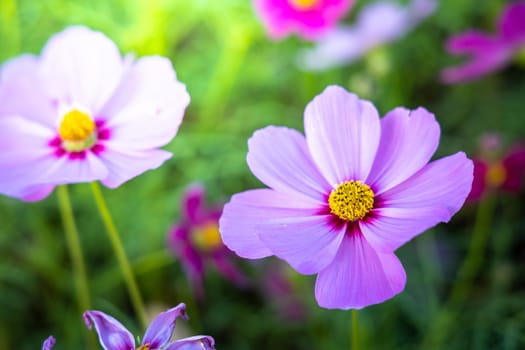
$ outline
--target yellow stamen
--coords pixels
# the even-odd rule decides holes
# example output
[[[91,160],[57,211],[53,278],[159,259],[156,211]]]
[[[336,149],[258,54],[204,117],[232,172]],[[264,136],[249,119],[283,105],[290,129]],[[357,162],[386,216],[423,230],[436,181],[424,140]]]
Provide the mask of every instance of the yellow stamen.
[[[139,350],[149,350],[150,343],[146,343],[146,344],[141,345],[136,349]]]
[[[196,229],[192,233],[192,240],[198,248],[205,251],[209,251],[219,246],[222,242],[218,228],[217,224],[213,222],[204,225]]]
[[[90,148],[96,142],[95,129],[95,124],[92,118],[87,114],[76,109],[74,109],[65,114],[59,127],[59,133],[60,137],[63,142],[63,147],[67,150],[73,152],[78,152]]]
[[[318,4],[319,0],[289,0],[291,5],[296,9],[301,10],[308,10],[314,7]]]
[[[336,189],[331,191],[328,201],[331,213],[337,215],[341,220],[353,221],[364,218],[374,206],[374,193],[368,185],[360,181],[355,181],[346,181],[339,185]]]
[[[502,185],[505,181],[507,174],[506,170],[501,163],[496,163],[489,166],[485,177],[488,186],[495,188],[496,188]]]

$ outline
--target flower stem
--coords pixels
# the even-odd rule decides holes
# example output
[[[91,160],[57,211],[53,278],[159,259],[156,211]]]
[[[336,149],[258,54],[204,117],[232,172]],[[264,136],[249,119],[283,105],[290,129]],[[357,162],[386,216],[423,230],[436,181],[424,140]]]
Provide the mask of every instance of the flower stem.
[[[75,281],[75,286],[79,307],[81,312],[91,309],[90,302],[90,298],[86,271],[77,227],[75,221],[68,191],[66,185],[60,185],[57,190],[59,209],[61,215],[65,233],[66,240],[72,261]]]
[[[120,237],[102,194],[100,187],[97,182],[92,182],[91,187],[99,212],[106,228],[106,231],[111,242],[122,272],[131,300],[134,309],[144,329],[146,328],[148,323],[143,301],[129,261],[122,244]]]
[[[351,345],[352,343],[351,349],[354,350],[358,350],[359,348],[359,336],[358,315],[358,311],[354,309],[351,310],[352,320],[352,334]]]
[[[66,185],[62,185],[57,187],[57,193],[60,213],[65,233],[66,241],[70,254],[72,262],[75,288],[80,314],[87,310],[91,309],[90,295],[85,265],[83,257],[82,249],[70,199],[68,190]],[[96,348],[96,343],[93,334],[90,332],[84,334],[89,348],[92,349]]]
[[[435,318],[433,323],[424,338],[422,344],[421,349],[436,348],[441,348],[441,343],[449,336],[449,331],[458,315],[461,310],[461,306],[467,298],[474,280],[482,264],[490,231],[495,203],[493,196],[489,196],[481,201],[478,207],[472,235],[466,257],[458,272],[455,282],[448,298]]]

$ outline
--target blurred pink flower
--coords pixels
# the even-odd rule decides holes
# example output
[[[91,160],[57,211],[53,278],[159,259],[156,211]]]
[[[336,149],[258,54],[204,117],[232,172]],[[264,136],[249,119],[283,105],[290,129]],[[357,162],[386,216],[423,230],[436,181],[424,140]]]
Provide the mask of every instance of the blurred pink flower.
[[[167,350],[215,350],[214,339],[209,336],[194,336],[173,341],[170,341],[174,330],[177,318],[181,317],[185,320],[189,319],[185,310],[185,304],[181,303],[175,307],[161,313],[154,318],[145,333],[140,345],[136,348],[134,336],[117,320],[111,316],[100,311],[92,310],[86,311],[83,316],[87,326],[90,330],[94,326],[99,338],[100,343],[105,350],[156,350],[160,349]]]
[[[269,36],[274,39],[281,39],[293,33],[307,40],[313,40],[319,37],[335,26],[338,21],[343,18],[352,5],[353,0],[254,0],[254,5],[258,15],[265,26]]]
[[[421,107],[413,111],[396,107],[381,120],[374,105],[336,86],[330,86],[308,104],[304,116],[305,136],[288,128],[271,126],[255,132],[249,141],[248,164],[255,176],[270,188],[251,190],[234,195],[225,206],[219,224],[224,243],[242,257],[254,259],[275,255],[288,263],[301,274],[317,274],[315,293],[318,304],[324,308],[357,309],[384,301],[403,291],[406,280],[405,270],[393,251],[427,229],[441,222],[447,222],[462,206],[470,190],[472,182],[472,162],[462,152],[428,163],[439,145],[440,129],[433,115]]]
[[[441,74],[441,78],[444,83],[452,84],[469,81],[478,78],[502,68],[506,65],[519,50],[525,47],[525,2],[516,2],[508,5],[503,11],[498,24],[497,32],[493,35],[484,33],[477,30],[471,30],[457,35],[450,38],[446,44],[446,49],[450,54],[459,55],[469,55],[471,60],[461,65],[444,69]]]
[[[474,164],[474,178],[471,192],[468,197],[468,200],[473,202],[481,199],[490,192],[499,191],[504,191],[512,193],[520,192],[523,188],[525,183],[525,147],[519,143],[514,144],[509,150],[502,154],[501,141],[496,142],[496,135],[488,135],[482,138],[481,145],[481,151],[479,155],[473,158]]]
[[[203,297],[204,293],[203,282],[205,263],[210,261],[224,277],[239,286],[244,286],[248,283],[246,277],[232,264],[231,259],[236,257],[223,245],[218,229],[218,222],[222,209],[218,207],[206,208],[205,203],[205,191],[203,186],[195,184],[188,187],[183,196],[180,207],[182,212],[181,220],[173,226],[168,235],[168,245],[172,252],[179,258],[182,265],[185,270],[192,287],[198,297]]]
[[[44,342],[42,346],[42,350],[52,350],[56,342],[55,338],[53,336],[49,336]]]
[[[393,2],[379,1],[366,6],[361,10],[354,26],[339,26],[317,40],[314,47],[302,50],[298,56],[298,67],[305,70],[323,70],[352,63],[376,47],[398,39],[403,36],[433,12],[436,6],[435,0],[414,0],[407,6],[402,6]]]
[[[84,27],[74,26],[51,37],[40,56],[23,55],[5,63],[0,74],[0,147],[3,151],[0,155],[0,193],[25,200],[32,201],[43,199],[51,193],[55,185],[62,184],[88,182],[99,180],[108,187],[114,188],[147,170],[159,167],[172,154],[158,148],[170,142],[177,132],[190,98],[184,85],[177,80],[170,61],[165,58],[154,56],[146,57],[136,60],[129,56],[122,58],[115,44],[103,34]]]

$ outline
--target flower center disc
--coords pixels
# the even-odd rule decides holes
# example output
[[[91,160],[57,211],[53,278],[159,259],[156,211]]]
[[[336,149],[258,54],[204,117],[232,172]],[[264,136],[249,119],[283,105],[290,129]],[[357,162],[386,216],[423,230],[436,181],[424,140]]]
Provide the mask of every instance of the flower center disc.
[[[308,10],[316,6],[319,2],[319,0],[289,0],[292,7],[293,7],[298,10]]]
[[[341,220],[353,221],[364,218],[374,206],[374,193],[369,186],[360,181],[355,181],[346,181],[339,185],[336,189],[331,191],[328,201],[331,213],[337,215]]]
[[[136,349],[139,350],[150,350],[150,343],[146,343],[146,344],[141,345]]]
[[[87,114],[76,109],[73,109],[64,115],[63,119],[59,127],[59,133],[63,146],[67,151],[74,152],[79,152],[91,148],[96,141],[95,128],[95,124],[92,118]]]
[[[217,224],[213,223],[209,223],[195,229],[192,235],[192,240],[198,248],[204,251],[208,251],[212,250],[221,244],[222,241],[220,235]]]
[[[486,177],[486,182],[491,186],[495,188],[499,187],[500,186],[505,182],[507,174],[506,170],[501,163],[495,163],[497,164],[490,165],[487,170]]]

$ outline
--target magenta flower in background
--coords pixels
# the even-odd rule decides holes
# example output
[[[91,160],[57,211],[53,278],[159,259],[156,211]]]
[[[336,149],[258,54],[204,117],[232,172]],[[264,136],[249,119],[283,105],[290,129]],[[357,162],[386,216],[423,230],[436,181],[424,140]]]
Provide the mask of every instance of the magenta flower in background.
[[[180,260],[185,270],[192,287],[198,297],[204,297],[203,279],[206,262],[211,262],[224,277],[239,286],[244,286],[248,283],[246,277],[232,264],[231,259],[236,257],[223,245],[218,228],[218,222],[223,208],[219,207],[207,208],[205,204],[205,188],[201,185],[196,184],[188,186],[183,196],[180,207],[182,216],[180,221],[173,226],[168,235],[168,245],[171,250]]]
[[[299,53],[297,61],[299,69],[316,71],[349,64],[357,60],[376,47],[398,39],[405,35],[435,10],[436,4],[435,0],[414,0],[406,7],[393,2],[379,1],[365,6],[361,11],[353,26],[339,26],[317,40],[314,47],[305,49]]]
[[[108,187],[114,188],[147,170],[157,168],[172,155],[168,152],[157,148],[169,143],[175,135],[182,120],[185,109],[189,102],[189,96],[183,84],[179,82],[168,59],[156,56],[144,57],[136,60],[129,56],[122,58],[115,44],[100,32],[76,26],[54,35],[45,46],[40,57],[24,55],[5,63],[0,74],[0,148],[7,151],[0,153],[0,193],[25,200],[32,201],[40,200],[51,193],[55,185],[62,184],[87,182],[99,180]]]
[[[480,200],[490,192],[501,191],[512,193],[518,193],[523,189],[525,182],[525,147],[520,143],[515,144],[505,152],[502,151],[501,140],[498,135],[491,134],[482,136],[481,142],[480,153],[475,157],[473,157],[474,165],[474,178],[471,191],[467,200],[474,202]]]
[[[315,293],[318,304],[324,308],[357,309],[385,301],[404,289],[406,277],[403,267],[393,251],[427,229],[441,222],[447,222],[461,207],[471,188],[473,165],[463,152],[428,163],[439,145],[440,129],[433,115],[421,107],[413,111],[402,108],[393,109],[381,120],[373,105],[337,86],[330,86],[306,106],[304,118],[305,136],[289,128],[271,126],[255,132],[249,141],[248,164],[255,176],[270,188],[251,190],[234,195],[224,208],[220,223],[220,230],[224,243],[242,257],[256,259],[274,255],[284,260],[301,274],[317,274]]]
[[[254,4],[257,14],[266,28],[268,35],[274,39],[281,39],[293,33],[307,40],[313,40],[320,37],[329,30],[334,27],[337,22],[344,17],[353,3],[353,0],[254,0]]]
[[[49,336],[44,342],[42,346],[42,350],[51,350],[54,346],[56,342],[55,338],[53,336]]]
[[[100,343],[105,350],[155,350],[159,349],[168,350],[214,350],[214,339],[209,336],[194,336],[170,342],[177,318],[181,317],[186,320],[188,319],[185,310],[185,304],[182,303],[177,306],[161,313],[153,319],[150,325],[146,331],[140,345],[136,347],[133,335],[118,321],[114,318],[100,311],[91,310],[84,313],[84,319],[89,330],[94,325],[99,338]]]
[[[470,56],[470,60],[461,65],[444,69],[441,73],[441,78],[444,83],[452,84],[469,81],[483,76],[502,68],[508,63],[519,50],[525,47],[525,2],[510,3],[503,11],[498,23],[497,32],[494,34],[489,34],[476,30],[470,30],[452,37],[446,42],[446,48],[449,53],[455,55],[466,55]]]

